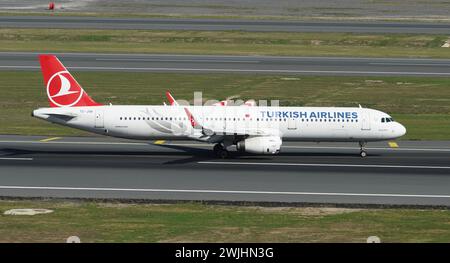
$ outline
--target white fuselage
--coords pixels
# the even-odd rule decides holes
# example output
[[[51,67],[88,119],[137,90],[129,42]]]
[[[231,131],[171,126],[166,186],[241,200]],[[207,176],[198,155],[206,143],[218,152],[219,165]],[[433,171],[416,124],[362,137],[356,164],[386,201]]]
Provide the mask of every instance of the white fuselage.
[[[246,134],[250,136],[256,136],[263,134],[278,136],[284,141],[374,141],[394,139],[404,135],[406,131],[401,124],[392,120],[389,115],[380,111],[366,108],[334,107],[272,107],[226,106],[222,107],[214,106],[93,106],[83,107],[42,108],[33,111],[33,116],[55,123],[99,134],[117,137],[142,140],[161,139],[193,139],[202,137],[194,136],[199,131],[193,128],[184,108],[190,111],[199,125],[205,129],[213,131],[216,136],[221,133],[229,135]]]

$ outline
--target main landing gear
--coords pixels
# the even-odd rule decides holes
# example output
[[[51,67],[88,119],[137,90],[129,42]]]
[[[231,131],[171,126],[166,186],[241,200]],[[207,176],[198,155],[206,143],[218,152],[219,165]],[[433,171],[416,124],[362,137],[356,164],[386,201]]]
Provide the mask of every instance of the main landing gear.
[[[360,150],[360,156],[363,158],[367,156],[367,153],[365,149],[366,142],[361,141],[359,142]]]
[[[216,144],[213,149],[215,155],[220,158],[223,159],[224,159],[228,158],[229,154],[229,153],[226,149],[222,144]]]

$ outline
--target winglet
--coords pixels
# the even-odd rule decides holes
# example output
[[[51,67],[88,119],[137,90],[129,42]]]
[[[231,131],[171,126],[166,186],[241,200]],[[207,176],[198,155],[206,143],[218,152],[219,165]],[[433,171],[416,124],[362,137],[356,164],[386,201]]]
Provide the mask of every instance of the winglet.
[[[256,101],[252,99],[245,101],[246,102],[242,105],[249,106],[256,106]]]
[[[169,91],[166,91],[166,96],[169,101],[170,105],[174,106],[178,106],[178,104],[174,98]]]
[[[213,104],[213,106],[227,106],[228,102],[227,100],[222,100],[224,101],[221,101],[217,103]]]

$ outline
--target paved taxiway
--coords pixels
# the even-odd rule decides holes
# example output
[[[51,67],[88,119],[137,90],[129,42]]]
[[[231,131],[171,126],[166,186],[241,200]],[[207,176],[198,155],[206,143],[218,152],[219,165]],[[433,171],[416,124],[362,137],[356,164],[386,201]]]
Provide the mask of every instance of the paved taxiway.
[[[97,137],[80,137],[58,138],[15,136],[0,136],[0,196],[30,197],[99,198],[151,199],[160,200],[207,200],[277,202],[340,203],[363,204],[426,205],[437,205],[450,206],[450,142],[427,142],[399,141],[400,148],[391,148],[385,143],[371,143],[368,148],[369,156],[363,159],[358,156],[358,149],[355,144],[329,143],[325,144],[305,143],[285,143],[279,156],[233,155],[231,159],[219,160],[211,156],[211,146],[192,142],[166,142],[160,146],[150,142],[140,142]]]
[[[66,53],[56,54],[69,69],[83,71],[122,71],[145,72],[218,72],[241,73],[285,74],[328,75],[352,75],[395,76],[399,75],[406,76],[450,76],[450,59],[411,59],[389,58],[357,58],[323,57],[288,57],[266,56],[229,56],[195,55],[114,54]],[[21,52],[0,52],[0,70],[40,70],[37,53]]]
[[[320,22],[292,21],[254,20],[199,19],[153,18],[114,18],[80,17],[42,16],[2,16],[0,20],[1,27],[29,28],[77,28],[100,29],[118,29],[163,30],[209,30],[207,31],[222,30],[261,31],[266,32],[276,31],[281,32],[342,32],[365,33],[392,33],[437,34],[448,34],[449,30],[449,23],[390,22],[332,22],[324,21]]]

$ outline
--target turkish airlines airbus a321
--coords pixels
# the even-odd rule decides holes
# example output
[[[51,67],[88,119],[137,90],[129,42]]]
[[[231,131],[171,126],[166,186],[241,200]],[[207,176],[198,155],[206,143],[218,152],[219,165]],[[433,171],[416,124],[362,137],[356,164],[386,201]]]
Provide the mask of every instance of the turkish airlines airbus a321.
[[[50,107],[33,110],[32,116],[54,123],[108,136],[141,140],[164,139],[170,140],[179,139],[191,139],[215,144],[214,153],[219,157],[224,158],[228,157],[227,147],[236,145],[237,151],[260,154],[278,154],[283,141],[350,142],[359,142],[361,158],[367,155],[364,147],[366,142],[388,140],[403,136],[406,132],[405,127],[383,112],[372,109],[357,107],[287,107],[257,106],[252,103],[246,103],[240,106],[228,106],[223,101],[212,106],[180,106],[168,92],[167,95],[171,105],[154,106],[136,105],[103,105],[96,102],[88,95],[56,57],[52,55],[40,55],[40,62]]]

